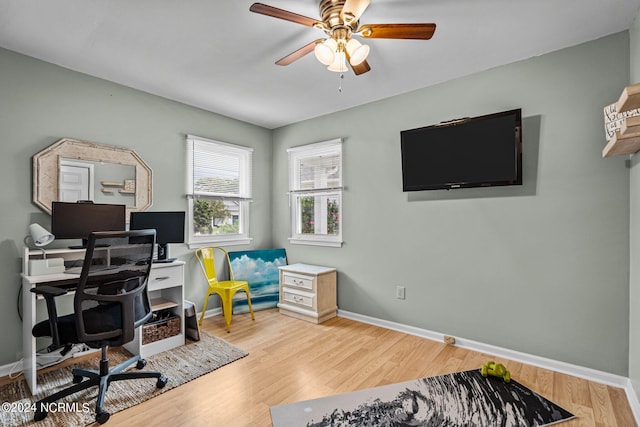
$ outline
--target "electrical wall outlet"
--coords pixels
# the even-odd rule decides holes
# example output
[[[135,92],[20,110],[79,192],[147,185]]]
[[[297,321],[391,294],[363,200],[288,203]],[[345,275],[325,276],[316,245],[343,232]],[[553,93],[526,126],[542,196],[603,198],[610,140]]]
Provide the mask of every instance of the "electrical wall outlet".
[[[405,299],[405,287],[403,286],[397,286],[396,289],[396,298],[399,299]]]
[[[456,341],[455,338],[456,337],[445,335],[444,337],[444,341],[445,343],[450,345],[454,345]]]

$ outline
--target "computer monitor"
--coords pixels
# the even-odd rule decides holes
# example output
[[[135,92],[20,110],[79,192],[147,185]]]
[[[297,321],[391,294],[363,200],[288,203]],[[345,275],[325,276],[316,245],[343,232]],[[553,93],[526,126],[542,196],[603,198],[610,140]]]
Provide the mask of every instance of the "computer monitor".
[[[175,259],[169,258],[168,247],[169,243],[184,243],[185,211],[178,211],[152,212],[148,211],[146,212],[132,212],[130,218],[130,230],[148,229],[156,229],[156,242],[158,245],[158,252],[157,259],[153,262],[170,262]]]
[[[88,238],[90,233],[96,231],[124,231],[126,228],[126,206],[118,204],[96,204],[92,202],[58,202],[54,201],[52,204],[52,233],[56,239],[82,239],[82,246],[74,246],[70,248],[86,248]]]

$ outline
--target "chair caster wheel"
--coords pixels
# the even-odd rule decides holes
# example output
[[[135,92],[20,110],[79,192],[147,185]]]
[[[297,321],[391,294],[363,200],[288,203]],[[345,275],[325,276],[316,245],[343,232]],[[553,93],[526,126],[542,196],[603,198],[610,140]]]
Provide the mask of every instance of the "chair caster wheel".
[[[110,413],[105,411],[103,411],[98,413],[97,413],[95,417],[97,423],[98,422],[99,424],[103,424],[107,422],[110,417]]]
[[[147,364],[147,361],[144,359],[139,359],[136,365],[136,369],[140,370],[144,368]]]
[[[83,377],[79,375],[74,375],[73,378],[73,384],[78,384],[83,381]]]
[[[157,388],[160,389],[165,387],[168,381],[168,378],[165,376],[160,376],[162,377],[158,378],[156,385]]]
[[[47,411],[42,411],[38,409],[35,413],[34,416],[34,421],[40,421],[47,417],[48,413]]]

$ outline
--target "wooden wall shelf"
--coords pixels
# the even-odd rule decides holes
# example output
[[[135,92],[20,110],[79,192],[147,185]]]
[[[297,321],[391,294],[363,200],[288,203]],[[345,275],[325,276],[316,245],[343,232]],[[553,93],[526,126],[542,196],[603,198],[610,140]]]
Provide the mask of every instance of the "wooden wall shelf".
[[[604,157],[633,154],[640,150],[640,116],[635,115],[624,117],[620,128],[609,141],[603,150],[602,155]],[[632,110],[640,108],[640,83],[625,87],[615,105],[617,113],[623,113]]]
[[[620,133],[616,131],[616,136],[612,137],[608,143],[603,150],[603,157],[609,157],[619,155],[624,155],[633,154],[640,150],[640,136],[632,137],[631,138],[620,136],[619,138]]]
[[[616,104],[616,108],[618,112],[628,111],[634,109],[640,108],[640,83],[636,84],[625,87],[617,103]]]

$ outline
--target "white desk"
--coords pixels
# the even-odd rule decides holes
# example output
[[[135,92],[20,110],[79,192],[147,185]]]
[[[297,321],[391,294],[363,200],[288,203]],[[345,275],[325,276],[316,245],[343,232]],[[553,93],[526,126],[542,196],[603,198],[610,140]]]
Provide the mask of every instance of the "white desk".
[[[153,305],[155,301],[162,301],[163,308],[168,300],[173,302],[171,310],[181,318],[180,334],[158,341],[146,344],[142,344],[142,337],[139,328],[133,341],[126,344],[125,348],[134,354],[138,354],[143,358],[184,344],[185,340],[184,317],[184,261],[175,261],[171,263],[153,263],[148,282],[148,292]],[[47,285],[56,286],[71,285],[79,280],[79,274],[64,273],[47,275],[28,276],[28,260],[42,258],[42,251],[25,248],[23,261],[22,286],[22,312],[23,372],[28,386],[32,394],[37,394],[36,341],[32,334],[32,329],[36,322],[36,302],[37,296],[29,290],[39,285]],[[78,261],[84,259],[84,250],[58,249],[46,250],[48,258],[61,258]]]

